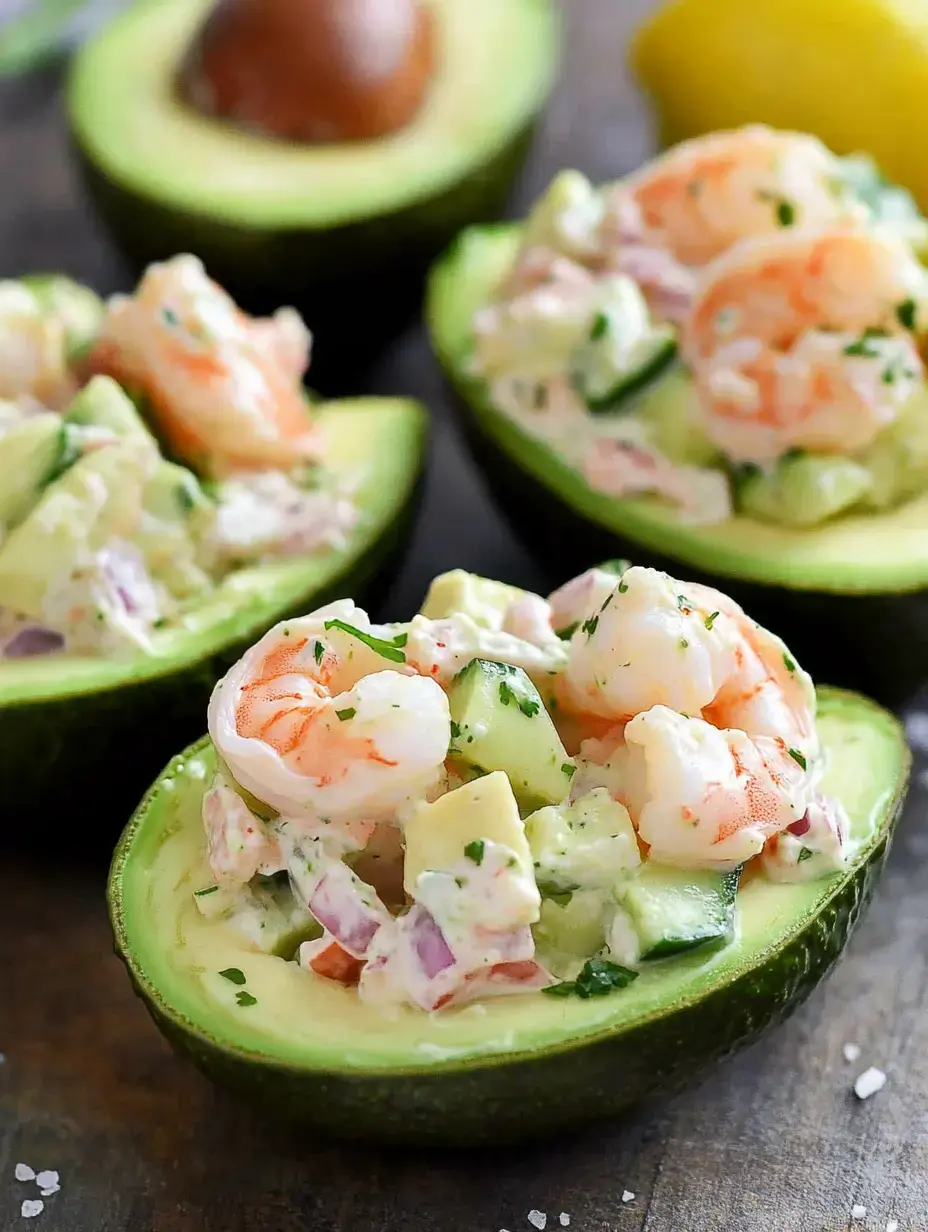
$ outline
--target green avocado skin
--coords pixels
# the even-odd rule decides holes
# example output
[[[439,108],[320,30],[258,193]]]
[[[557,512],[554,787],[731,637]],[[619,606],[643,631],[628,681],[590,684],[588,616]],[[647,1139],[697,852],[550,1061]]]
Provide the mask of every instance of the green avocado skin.
[[[327,229],[249,229],[208,216],[182,212],[147,199],[104,175],[72,135],[72,145],[86,190],[133,273],[139,275],[148,264],[188,251],[202,258],[209,274],[251,313],[271,313],[283,304],[299,308],[314,335],[312,384],[325,393],[357,392],[358,369],[374,360],[382,349],[408,325],[421,300],[424,277],[430,264],[464,226],[501,217],[511,187],[527,156],[535,127],[530,124],[508,141],[494,156],[440,193],[395,211]]]
[[[218,648],[185,670],[87,694],[0,705],[0,820],[13,824],[26,813],[42,817],[66,846],[71,834],[75,846],[86,847],[97,835],[104,847],[137,803],[140,791],[161,770],[179,744],[194,740],[202,733],[209,698],[215,682],[265,630],[244,625],[237,640]],[[282,610],[276,618],[281,620],[341,597],[361,597],[374,608],[392,584],[409,539],[421,493],[421,480],[413,486],[399,515],[369,548],[323,588],[306,595],[294,610]],[[92,807],[93,825],[72,825],[72,815]]]
[[[460,1146],[494,1145],[559,1136],[575,1125],[613,1118],[657,1093],[670,1094],[695,1082],[709,1066],[748,1045],[798,1007],[836,963],[878,879],[905,793],[899,788],[893,812],[868,857],[799,934],[763,966],[690,1005],[668,1003],[660,1016],[649,1018],[617,1034],[496,1062],[485,1058],[446,1065],[432,1073],[309,1073],[256,1056],[221,1049],[170,1013],[137,980],[125,943],[116,889],[129,849],[131,826],[116,852],[110,874],[109,903],[117,953],[125,963],[137,993],[174,1049],[212,1079],[258,1105],[275,1118],[306,1125],[326,1135],[385,1143]]]

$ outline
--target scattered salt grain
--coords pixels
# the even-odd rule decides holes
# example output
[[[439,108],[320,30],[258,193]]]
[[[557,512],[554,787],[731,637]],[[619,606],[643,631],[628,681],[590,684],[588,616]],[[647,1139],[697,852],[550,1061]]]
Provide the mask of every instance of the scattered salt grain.
[[[628,1190],[624,1190],[621,1197],[621,1201],[624,1203],[628,1203],[634,1200],[635,1196],[634,1192]]]
[[[928,752],[928,714],[918,712],[908,715],[905,721],[905,728],[908,742],[913,749],[920,752]]]
[[[867,1212],[866,1207],[860,1204],[856,1204],[852,1207],[851,1214],[851,1219],[854,1221],[859,1221],[865,1219]]]
[[[567,1227],[570,1223],[570,1215],[565,1212],[561,1212],[559,1216],[559,1222],[562,1227]]]
[[[22,1218],[32,1218],[41,1214],[44,1208],[44,1202],[40,1199],[27,1199],[22,1202],[21,1211]]]
[[[894,1219],[890,1219],[886,1225],[885,1232],[898,1232],[898,1222]]]
[[[854,1085],[854,1091],[859,1099],[864,1100],[881,1090],[886,1082],[886,1074],[881,1070],[875,1067],[870,1067],[858,1077]]]
[[[15,1180],[22,1182],[26,1182],[34,1180],[36,1175],[32,1167],[25,1163],[17,1163],[14,1170]]]
[[[861,1053],[861,1047],[855,1043],[846,1043],[843,1047],[843,1056],[847,1062],[852,1063],[858,1059]]]
[[[60,1182],[59,1173],[54,1170],[45,1170],[38,1173],[35,1179],[38,1186],[43,1197],[50,1196],[60,1190]]]
[[[546,1227],[547,1219],[546,1214],[536,1209],[529,1211],[527,1216],[528,1222],[541,1232]]]

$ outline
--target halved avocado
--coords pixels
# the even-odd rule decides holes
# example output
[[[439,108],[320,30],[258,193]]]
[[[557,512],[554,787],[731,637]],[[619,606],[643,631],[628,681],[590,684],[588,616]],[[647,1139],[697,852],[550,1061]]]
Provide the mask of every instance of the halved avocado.
[[[205,13],[207,0],[143,0],[121,15],[76,55],[67,96],[71,129],[90,191],[114,236],[136,269],[184,250],[201,256],[209,272],[249,311],[267,311],[287,302],[301,309],[319,342],[317,352],[330,373],[346,359],[356,368],[362,349],[400,329],[418,300],[427,263],[468,223],[498,217],[528,148],[532,127],[548,96],[557,64],[558,24],[553,0],[432,0],[439,34],[439,65],[426,105],[406,129],[380,140],[326,145],[300,145],[247,134],[223,122],[199,116],[179,99],[174,75]],[[314,366],[314,381],[326,387],[325,370]]]
[[[153,653],[112,660],[87,657],[28,658],[0,663],[0,814],[8,824],[20,817],[24,807],[67,822],[78,802],[92,800],[95,815],[124,816],[178,744],[199,734],[213,683],[265,629],[278,620],[336,598],[363,592],[391,579],[411,525],[426,443],[427,418],[420,404],[400,399],[360,399],[324,404],[317,408],[318,422],[327,444],[327,466],[359,484],[354,497],[360,517],[344,548],[307,557],[284,559],[231,572],[203,603],[184,616],[183,624],[153,633]]]
[[[227,925],[201,917],[192,894],[212,882],[199,810],[216,761],[206,738],[174,758],[143,800],[118,845],[110,872],[108,898],[117,951],[157,1025],[176,1048],[212,1078],[285,1118],[303,1121],[335,1136],[433,1143],[494,1142],[564,1132],[576,1123],[613,1115],[646,1096],[686,1085],[711,1063],[746,1044],[797,1006],[835,963],[874,886],[906,791],[910,758],[901,728],[891,716],[861,696],[828,689],[820,693],[819,729],[827,756],[826,791],[840,797],[851,819],[854,850],[847,871],[825,880],[785,886],[754,877],[739,890],[737,939],[721,951],[649,964],[631,986],[607,996],[584,1000],[528,994],[429,1015],[411,1010],[386,1017],[360,1000],[354,990],[309,977],[297,965],[258,951]],[[253,1004],[237,1004],[237,988],[218,973],[230,967],[243,972]]]
[[[493,496],[523,542],[558,583],[609,556],[625,556],[684,577],[720,586],[765,625],[776,629],[814,676],[861,689],[891,704],[906,698],[928,674],[928,492],[883,513],[846,515],[817,528],[780,526],[738,514],[717,525],[692,525],[656,498],[616,499],[593,489],[580,473],[491,404],[484,383],[469,373],[467,365],[472,343],[471,322],[475,309],[488,300],[511,262],[519,242],[519,226],[468,228],[432,270],[426,314],[434,349],[457,396],[455,401],[469,444],[486,477]]]

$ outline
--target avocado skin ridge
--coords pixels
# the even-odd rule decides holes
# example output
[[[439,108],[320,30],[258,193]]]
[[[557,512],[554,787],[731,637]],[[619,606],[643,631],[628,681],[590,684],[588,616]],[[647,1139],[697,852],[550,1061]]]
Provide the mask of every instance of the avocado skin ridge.
[[[751,1044],[797,1009],[837,962],[878,882],[905,799],[911,757],[905,752],[880,831],[864,857],[802,929],[765,962],[705,996],[670,1004],[661,1012],[613,1032],[515,1056],[446,1062],[430,1071],[310,1071],[223,1046],[167,1006],[140,976],[128,947],[120,899],[120,876],[154,785],[126,829],[114,855],[109,877],[108,902],[117,955],[124,962],[135,991],[173,1050],[214,1081],[273,1118],[335,1138],[393,1144],[457,1147],[495,1146],[562,1136],[566,1128],[615,1118],[655,1095],[671,1095],[697,1082],[708,1068]],[[842,690],[826,689],[822,698],[840,704]],[[205,739],[179,757],[182,761],[203,747]]]
[[[314,335],[312,385],[328,395],[357,392],[359,375],[409,323],[421,304],[425,275],[433,259],[452,242],[461,229],[473,223],[495,221],[503,214],[511,187],[529,152],[536,124],[535,119],[514,135],[491,158],[439,193],[387,213],[328,228],[253,229],[156,203],[104,175],[71,132],[71,148],[85,189],[134,276],[139,276],[150,263],[170,258],[179,252],[192,252],[203,260],[209,274],[251,313],[271,313],[284,303],[300,310]]]
[[[196,738],[203,730],[209,698],[214,684],[269,625],[341,597],[361,597],[375,608],[392,584],[408,545],[424,483],[419,475],[396,517],[364,552],[319,589],[307,594],[302,602],[257,626],[244,624],[236,641],[212,648],[196,663],[177,671],[84,694],[0,704],[0,819],[10,823],[27,811],[53,829],[60,842],[85,848],[97,836],[105,845],[137,803],[142,786],[152,780],[179,745]],[[93,807],[94,826],[69,824],[76,812]],[[22,832],[19,841],[29,845],[29,832]]]

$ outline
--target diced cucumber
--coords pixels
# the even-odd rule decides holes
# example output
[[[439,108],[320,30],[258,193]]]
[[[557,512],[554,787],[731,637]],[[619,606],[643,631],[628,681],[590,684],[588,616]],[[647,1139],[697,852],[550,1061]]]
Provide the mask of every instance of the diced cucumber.
[[[117,383],[109,377],[96,376],[76,396],[64,416],[65,422],[85,427],[96,427],[108,429],[120,438],[135,438],[148,444],[153,451],[157,450],[155,439],[146,426],[133,402]]]
[[[64,472],[81,454],[73,429],[56,414],[38,415],[24,420],[5,434],[0,445],[0,524],[8,532],[20,523],[36,505],[43,491],[52,480]]]
[[[206,887],[194,895],[195,904],[202,915],[210,919],[221,919],[239,932],[259,950],[288,960],[293,957],[301,943],[322,936],[322,929],[306,907],[298,902],[286,880],[267,877],[257,877],[249,885],[240,888]]]
[[[547,954],[551,952],[576,958],[589,958],[601,951],[605,943],[604,923],[606,911],[603,895],[595,890],[572,893],[562,902],[549,898],[542,900],[540,920],[533,930],[537,945]]]
[[[872,477],[866,467],[846,457],[805,454],[784,456],[772,473],[755,471],[740,481],[738,488],[738,503],[743,512],[767,521],[796,526],[814,526],[849,509],[866,497],[872,486]]]
[[[597,230],[602,217],[604,208],[601,194],[581,172],[567,169],[557,174],[542,197],[537,200],[526,221],[523,237],[523,248],[544,247],[574,258],[595,253]]]
[[[144,489],[143,506],[146,515],[141,520],[137,541],[152,575],[164,584],[175,597],[185,599],[205,592],[211,588],[210,578],[198,560],[197,541],[213,522],[214,506],[204,494],[195,475],[184,467],[163,460],[158,462]]]
[[[81,360],[96,340],[104,314],[104,305],[98,296],[90,289],[64,276],[55,274],[36,274],[22,277],[20,281],[34,296],[42,312],[55,317],[63,325],[68,363],[74,363]]]
[[[188,468],[165,461],[158,465],[145,489],[144,506],[152,515],[166,522],[186,522],[198,512],[210,513],[214,507],[203,491],[197,478]]]
[[[653,445],[673,463],[704,467],[719,463],[719,451],[706,435],[699,420],[699,401],[691,376],[682,366],[674,365],[644,390],[634,403],[635,412],[647,425]]]
[[[430,619],[442,619],[459,613],[469,616],[480,628],[500,629],[508,607],[527,593],[518,588],[457,569],[440,575],[433,580],[420,610],[421,614]]]
[[[639,390],[667,367],[676,355],[676,332],[671,325],[655,325],[651,321],[647,304],[639,288],[630,278],[618,277],[604,280],[605,299],[595,314],[585,339],[573,352],[570,365],[573,384],[585,401],[589,410],[594,413],[615,411],[633,392]]]
[[[740,869],[724,873],[674,868],[645,862],[641,867],[637,877],[619,888],[618,898],[639,937],[642,959],[658,959],[711,944],[723,944],[733,935],[736,896],[740,879]]]
[[[521,668],[475,659],[454,678],[448,690],[452,727],[451,758],[490,771],[505,771],[522,807],[559,803],[568,796],[574,767],[533,683]]]

